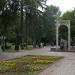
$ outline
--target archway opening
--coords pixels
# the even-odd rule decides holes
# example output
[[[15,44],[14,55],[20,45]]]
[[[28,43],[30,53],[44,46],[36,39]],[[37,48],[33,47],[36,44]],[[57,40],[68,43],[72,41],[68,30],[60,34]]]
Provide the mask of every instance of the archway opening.
[[[61,25],[61,27],[60,25],[58,29],[59,33],[58,31],[59,36],[58,34],[59,38],[58,41],[60,46],[61,40],[65,41],[64,42],[64,45],[67,50],[68,46],[68,27],[64,25]]]
[[[62,39],[69,41],[68,40],[68,30],[67,26],[63,26],[65,25],[59,27],[59,40]]]

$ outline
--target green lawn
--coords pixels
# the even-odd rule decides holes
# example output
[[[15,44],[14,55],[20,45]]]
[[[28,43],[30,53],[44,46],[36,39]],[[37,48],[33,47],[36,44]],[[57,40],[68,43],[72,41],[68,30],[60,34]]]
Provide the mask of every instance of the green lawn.
[[[42,70],[48,66],[50,64],[54,62],[59,59],[59,57],[51,56],[46,56],[36,55],[38,56],[34,55],[30,56],[31,55],[27,56],[26,56],[18,58],[11,60],[0,61],[0,75],[32,75]]]

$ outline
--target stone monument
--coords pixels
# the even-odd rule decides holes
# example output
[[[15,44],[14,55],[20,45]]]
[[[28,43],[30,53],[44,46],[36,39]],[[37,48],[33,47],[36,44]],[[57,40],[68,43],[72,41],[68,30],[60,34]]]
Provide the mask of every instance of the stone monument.
[[[56,23],[56,49],[59,49],[58,41],[59,39],[59,32],[58,34],[59,27],[63,25],[67,27],[68,29],[68,50],[70,50],[70,34],[71,36],[70,29],[70,20],[57,20]]]

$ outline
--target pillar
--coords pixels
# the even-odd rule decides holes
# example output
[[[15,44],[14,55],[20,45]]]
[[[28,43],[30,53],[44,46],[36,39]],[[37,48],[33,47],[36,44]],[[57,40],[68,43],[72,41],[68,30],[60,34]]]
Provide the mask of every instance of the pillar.
[[[56,27],[56,49],[58,49],[58,22],[57,20]]]
[[[68,50],[70,50],[70,40],[71,42],[70,37],[70,23],[68,26]]]

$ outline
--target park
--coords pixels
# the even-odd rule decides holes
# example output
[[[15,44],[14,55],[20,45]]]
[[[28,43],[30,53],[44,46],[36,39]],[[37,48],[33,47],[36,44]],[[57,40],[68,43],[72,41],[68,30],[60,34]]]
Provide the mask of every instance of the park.
[[[75,75],[75,6],[73,1],[71,0],[67,1],[60,0],[62,1],[56,0],[52,1],[48,0],[0,0],[0,75]]]

